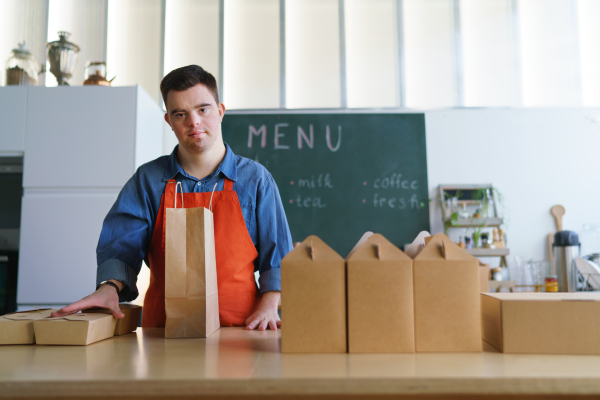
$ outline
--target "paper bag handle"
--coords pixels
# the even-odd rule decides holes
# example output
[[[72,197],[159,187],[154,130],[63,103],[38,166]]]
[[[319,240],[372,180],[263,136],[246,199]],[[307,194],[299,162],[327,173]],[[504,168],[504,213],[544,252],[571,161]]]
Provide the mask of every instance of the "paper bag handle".
[[[178,186],[181,190],[181,198],[182,208],[184,208],[183,199],[183,191],[181,182],[177,182],[176,187],[174,203],[174,208],[177,208],[177,192]]]
[[[214,184],[210,200],[209,207],[209,209],[212,213],[212,201],[215,189],[216,189],[217,183],[215,183],[215,186]]]

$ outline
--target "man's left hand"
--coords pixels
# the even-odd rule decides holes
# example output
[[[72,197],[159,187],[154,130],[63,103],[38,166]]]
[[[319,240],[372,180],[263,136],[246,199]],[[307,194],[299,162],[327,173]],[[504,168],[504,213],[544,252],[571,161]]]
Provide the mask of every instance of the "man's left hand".
[[[281,327],[281,321],[277,312],[279,300],[281,292],[277,291],[270,291],[263,294],[260,304],[257,309],[246,321],[247,329],[252,330],[258,328],[258,330],[263,331],[268,327],[273,330],[276,330]]]

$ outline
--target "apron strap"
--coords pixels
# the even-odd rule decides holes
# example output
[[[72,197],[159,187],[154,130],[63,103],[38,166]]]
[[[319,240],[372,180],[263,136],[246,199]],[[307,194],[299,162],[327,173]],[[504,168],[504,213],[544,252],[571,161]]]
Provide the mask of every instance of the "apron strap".
[[[224,191],[232,191],[233,189],[233,184],[234,182],[232,180],[225,178],[224,185]]]

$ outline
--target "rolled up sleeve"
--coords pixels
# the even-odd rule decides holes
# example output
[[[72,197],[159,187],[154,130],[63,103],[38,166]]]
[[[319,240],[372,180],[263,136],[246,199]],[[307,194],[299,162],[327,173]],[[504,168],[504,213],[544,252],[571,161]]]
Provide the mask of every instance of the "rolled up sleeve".
[[[136,174],[124,186],[117,199],[104,220],[97,249],[97,284],[106,280],[113,279],[124,282],[125,286],[119,295],[119,301],[130,301],[136,299],[139,293],[136,285],[137,276],[140,271],[143,261],[147,254],[148,240],[151,234],[152,222],[149,215],[147,199],[141,195],[142,191]]]
[[[259,284],[261,293],[281,290],[281,261],[285,255],[291,251],[292,247],[291,233],[289,227],[278,189],[274,180],[269,173],[258,188],[256,207],[256,213],[258,244],[257,242],[258,254]]]

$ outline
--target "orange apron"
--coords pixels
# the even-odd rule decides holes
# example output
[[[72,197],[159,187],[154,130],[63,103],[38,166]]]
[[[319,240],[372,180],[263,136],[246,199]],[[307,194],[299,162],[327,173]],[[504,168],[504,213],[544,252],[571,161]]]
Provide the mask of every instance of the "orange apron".
[[[254,272],[254,261],[258,254],[247,230],[237,194],[233,189],[233,181],[225,178],[224,191],[199,193],[183,193],[183,203],[185,208],[202,207],[209,208],[212,194],[212,210],[214,218],[215,242],[220,322],[222,326],[245,326],[245,321],[253,312],[260,298],[255,281]],[[161,202],[149,250],[150,283],[144,301],[142,327],[164,327],[166,318],[165,305],[165,207],[173,207],[176,193],[176,183],[173,179],[168,181]]]

